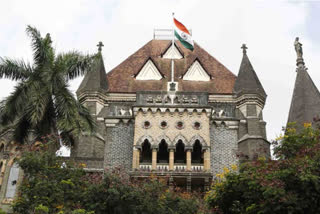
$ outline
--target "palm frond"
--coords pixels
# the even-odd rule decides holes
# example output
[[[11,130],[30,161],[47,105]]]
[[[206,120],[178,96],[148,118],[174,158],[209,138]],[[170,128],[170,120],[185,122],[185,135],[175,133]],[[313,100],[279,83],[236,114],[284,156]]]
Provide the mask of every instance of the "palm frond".
[[[83,132],[94,132],[96,127],[94,120],[89,113],[87,109],[78,102],[72,94],[67,88],[62,88],[55,96],[55,101],[57,117],[57,126],[60,131],[65,132],[72,132],[72,136],[77,136]]]
[[[50,35],[51,34],[47,34],[45,38],[42,38],[40,32],[35,28],[28,25],[27,29],[26,30],[27,34],[30,36],[32,41],[31,44],[33,50],[33,54],[34,62],[37,66],[38,67],[40,67],[44,66],[49,63],[53,63],[54,57],[54,52],[52,46],[51,47],[52,41]]]
[[[1,101],[0,106],[0,123],[5,126],[9,124],[14,122],[17,116],[18,117],[21,113],[25,112],[25,108],[27,105],[26,101],[28,101],[30,96],[29,92],[30,90],[29,86],[27,82],[22,82],[15,86],[15,87],[14,93],[13,91],[10,96]]]
[[[7,78],[15,81],[18,80],[24,80],[28,78],[32,72],[32,68],[30,64],[25,62],[22,60],[15,60],[7,58],[4,58],[0,57],[0,78]]]
[[[48,91],[46,86],[40,82],[38,81],[34,81],[33,83],[32,81],[31,91],[29,98],[29,104],[26,110],[28,113],[28,118],[31,124],[35,125],[39,123],[44,119],[46,111],[48,107],[49,104],[50,106],[51,95]]]
[[[97,58],[97,55],[84,55],[79,52],[75,51],[74,51],[58,55],[55,62],[55,70],[58,71],[63,72],[64,74],[67,78],[67,80],[71,80],[83,75],[90,71],[93,63]]]
[[[31,125],[25,116],[26,115],[23,115],[19,117],[16,122],[13,126],[14,131],[13,134],[13,139],[17,142],[21,143],[22,144],[26,142],[27,141],[29,132],[32,130],[31,127]]]

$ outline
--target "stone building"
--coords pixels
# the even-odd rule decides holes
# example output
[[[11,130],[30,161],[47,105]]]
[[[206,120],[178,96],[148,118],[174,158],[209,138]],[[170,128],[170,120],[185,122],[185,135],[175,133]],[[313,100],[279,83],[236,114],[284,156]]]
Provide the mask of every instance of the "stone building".
[[[266,138],[266,123],[263,119],[263,109],[267,96],[248,58],[245,45],[243,45],[243,57],[240,67],[238,77],[196,43],[193,52],[185,48],[177,41],[163,40],[153,39],[108,73],[105,70],[101,51],[100,57],[92,71],[85,76],[77,92],[78,99],[87,106],[95,117],[98,124],[98,133],[93,137],[81,137],[72,149],[71,153],[72,157],[87,164],[88,170],[108,170],[118,166],[128,172],[132,177],[143,178],[153,175],[169,177],[169,185],[185,186],[189,189],[206,187],[214,176],[222,171],[224,167],[229,167],[233,164],[238,164],[240,160],[249,160],[261,156],[270,156],[270,145]],[[174,72],[170,73],[173,60]]]
[[[242,160],[250,160],[260,156],[270,157],[270,145],[266,138],[266,123],[263,119],[263,109],[267,96],[248,58],[245,45],[243,45],[243,56],[238,75],[234,74],[195,42],[194,52],[185,48],[176,40],[172,46],[172,40],[163,40],[153,39],[108,73],[105,70],[100,43],[99,48],[100,56],[91,70],[84,78],[77,92],[78,99],[83,102],[97,121],[97,133],[93,136],[84,135],[79,138],[71,150],[71,158],[86,164],[88,171],[102,171],[120,167],[134,178],[143,179],[152,175],[168,177],[168,185],[175,185],[185,187],[189,190],[206,188],[217,173],[222,172],[224,167],[229,167],[233,164],[237,165]],[[6,210],[17,193],[16,189],[23,176],[23,172],[19,168],[15,162],[20,153],[18,144],[12,141],[12,130],[5,130],[0,128],[0,207]],[[172,60],[174,61],[174,73],[171,72]]]

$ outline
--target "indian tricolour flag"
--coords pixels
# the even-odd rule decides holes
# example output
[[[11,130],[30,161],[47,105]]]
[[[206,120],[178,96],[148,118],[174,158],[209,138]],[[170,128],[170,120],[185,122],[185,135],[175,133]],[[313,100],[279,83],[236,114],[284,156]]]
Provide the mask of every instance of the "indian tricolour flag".
[[[174,18],[173,18],[175,26],[174,33],[177,38],[184,46],[185,47],[190,50],[193,51],[194,47],[194,44],[190,33],[186,27],[184,25]]]

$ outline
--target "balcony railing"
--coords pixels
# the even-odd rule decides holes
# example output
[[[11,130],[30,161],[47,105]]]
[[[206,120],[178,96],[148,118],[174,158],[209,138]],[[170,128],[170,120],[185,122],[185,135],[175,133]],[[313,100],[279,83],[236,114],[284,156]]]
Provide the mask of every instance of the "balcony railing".
[[[169,168],[169,164],[165,163],[157,163],[157,167],[156,165],[157,170],[155,171],[163,172],[170,171]],[[176,164],[175,163],[173,172],[186,172],[187,170],[187,165],[185,164]],[[141,170],[139,171],[144,171],[149,172],[147,171],[152,171],[152,164],[150,163],[140,163],[139,169]],[[194,172],[202,172],[204,171],[203,164],[192,164],[191,167],[191,171]]]

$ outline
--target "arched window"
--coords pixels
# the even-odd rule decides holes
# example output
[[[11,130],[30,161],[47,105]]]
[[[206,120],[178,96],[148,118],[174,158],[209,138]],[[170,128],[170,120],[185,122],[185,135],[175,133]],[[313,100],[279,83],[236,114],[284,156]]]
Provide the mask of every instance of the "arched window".
[[[158,160],[157,162],[160,163],[169,163],[169,158],[168,145],[165,140],[161,140],[161,143],[159,144],[159,148],[157,156]]]
[[[182,141],[183,140],[179,140],[177,144],[176,145],[176,150],[174,156],[174,162],[177,163],[186,163],[186,157],[185,146]]]
[[[147,139],[143,142],[142,147],[142,148],[140,160],[141,163],[151,163],[152,159],[152,156],[151,145]]]
[[[200,140],[196,140],[193,146],[192,157],[192,163],[203,163],[203,158],[202,147],[199,141]]]
[[[19,167],[17,163],[14,163],[11,168],[8,180],[6,194],[6,198],[14,198],[16,191],[17,183],[19,175]]]

